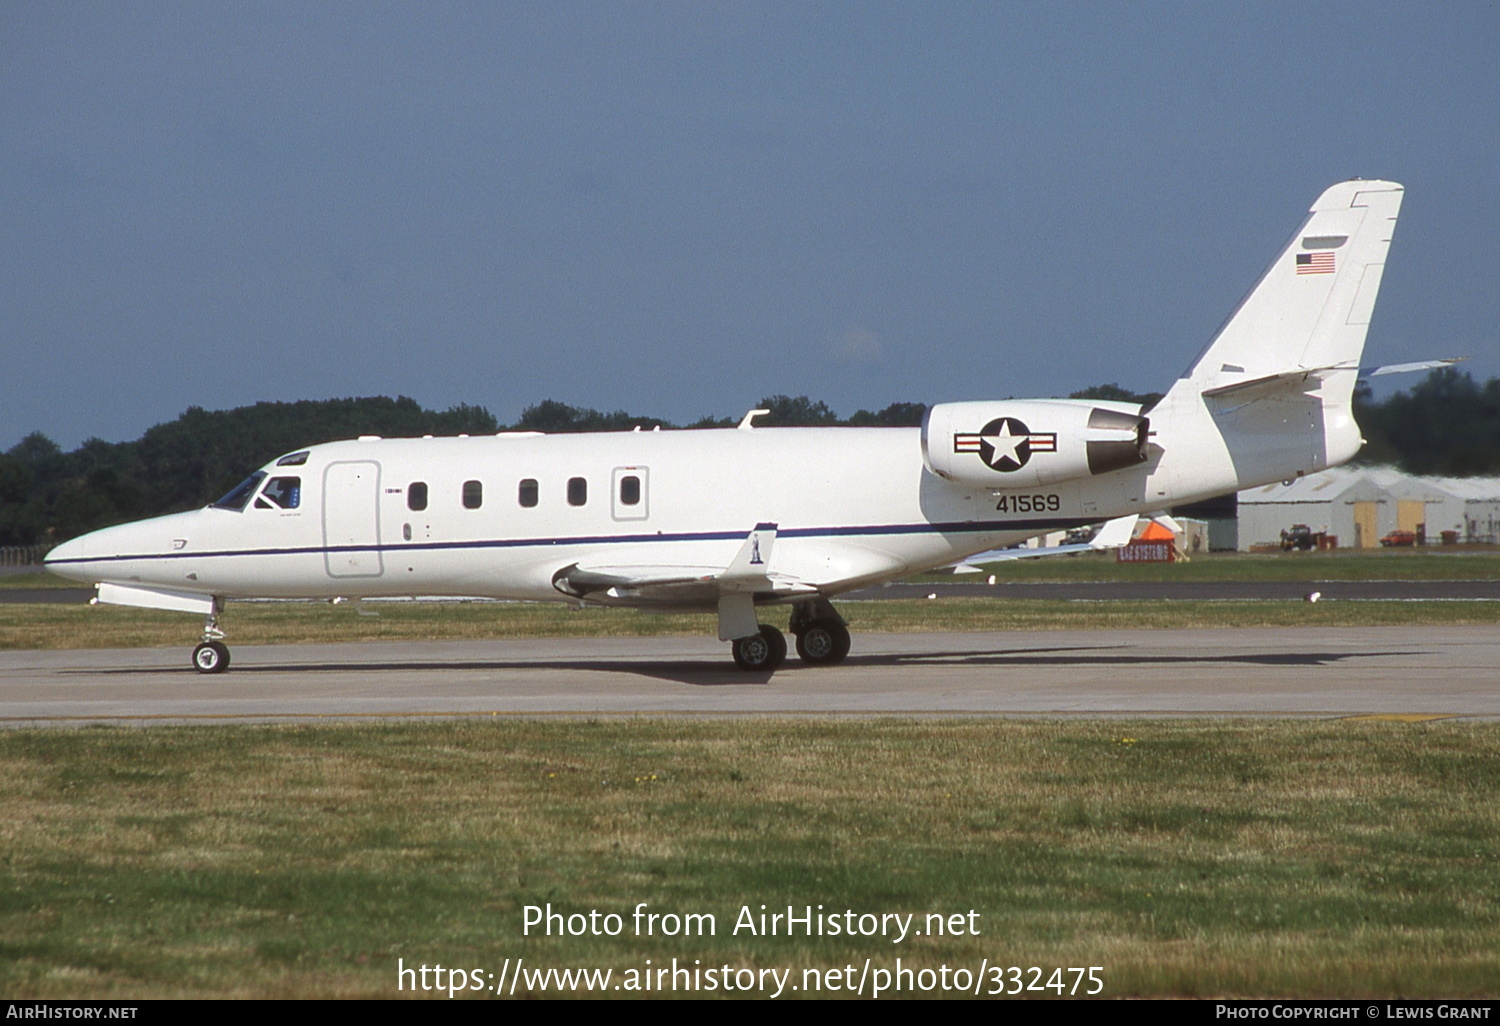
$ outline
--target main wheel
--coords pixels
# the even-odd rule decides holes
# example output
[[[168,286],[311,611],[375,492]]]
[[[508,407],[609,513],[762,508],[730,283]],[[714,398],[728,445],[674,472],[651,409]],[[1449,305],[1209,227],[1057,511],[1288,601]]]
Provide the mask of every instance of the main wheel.
[[[230,653],[228,647],[219,641],[201,643],[193,652],[192,663],[197,672],[208,674],[222,673],[228,669],[230,662]]]
[[[771,672],[782,663],[787,653],[786,639],[780,630],[770,625],[761,625],[758,634],[735,640],[732,644],[732,652],[735,663],[742,669],[748,671]]]
[[[831,665],[842,661],[848,654],[851,644],[849,632],[845,626],[833,621],[816,621],[796,637],[796,648],[799,656],[805,663]]]

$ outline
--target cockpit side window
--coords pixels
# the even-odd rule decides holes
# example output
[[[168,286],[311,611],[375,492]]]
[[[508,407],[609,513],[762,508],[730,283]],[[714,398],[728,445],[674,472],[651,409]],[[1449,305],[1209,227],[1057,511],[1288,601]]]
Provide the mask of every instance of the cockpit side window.
[[[278,508],[288,510],[297,509],[300,505],[300,477],[277,477],[271,479],[262,492],[256,503],[258,508]]]
[[[211,504],[213,508],[227,509],[238,512],[243,510],[250,499],[267,475],[262,471],[257,471],[215,502]]]
[[[283,456],[277,460],[276,466],[300,466],[306,464],[308,458],[310,454],[309,451],[301,451]]]

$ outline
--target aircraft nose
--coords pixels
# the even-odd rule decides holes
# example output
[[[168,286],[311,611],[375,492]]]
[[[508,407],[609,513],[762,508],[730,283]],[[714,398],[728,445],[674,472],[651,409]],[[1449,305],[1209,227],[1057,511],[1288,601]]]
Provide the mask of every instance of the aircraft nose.
[[[87,556],[93,534],[87,534],[62,543],[52,549],[44,556],[43,563],[45,569],[57,575],[72,579],[84,580],[88,577],[87,563],[79,562]]]

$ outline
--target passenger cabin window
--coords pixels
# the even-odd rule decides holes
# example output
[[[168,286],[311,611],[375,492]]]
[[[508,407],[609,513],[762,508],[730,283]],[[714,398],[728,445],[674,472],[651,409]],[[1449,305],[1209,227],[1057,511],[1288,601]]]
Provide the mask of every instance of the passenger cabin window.
[[[567,502],[573,506],[584,506],[587,501],[587,480],[581,477],[569,478],[567,489]]]
[[[639,476],[629,475],[621,478],[619,482],[619,500],[622,505],[632,506],[639,505],[641,498],[641,482]]]
[[[539,498],[538,482],[534,479],[522,479],[519,484],[518,496],[519,506],[526,508],[532,508],[537,506]]]
[[[407,492],[407,504],[409,509],[413,511],[422,511],[426,509],[428,504],[428,485],[424,482],[414,482],[409,485]]]
[[[211,504],[213,508],[219,508],[238,512],[243,510],[259,486],[266,476],[265,472],[257,471],[215,502]]]
[[[287,510],[297,509],[300,505],[300,477],[275,477],[267,484],[256,501],[256,508],[277,508]]]
[[[463,506],[468,509],[479,509],[482,504],[482,483],[476,479],[464,482],[462,496]]]

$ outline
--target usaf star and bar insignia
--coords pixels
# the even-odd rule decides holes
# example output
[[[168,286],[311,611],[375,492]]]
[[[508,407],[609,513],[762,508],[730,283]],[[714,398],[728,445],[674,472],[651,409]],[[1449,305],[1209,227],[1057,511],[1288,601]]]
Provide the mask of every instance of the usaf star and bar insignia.
[[[977,434],[958,433],[954,435],[954,453],[977,453],[989,468],[1001,472],[1015,471],[1026,465],[1034,452],[1057,452],[1057,433],[1034,433],[1019,419],[1008,417],[1002,417],[991,421]]]

